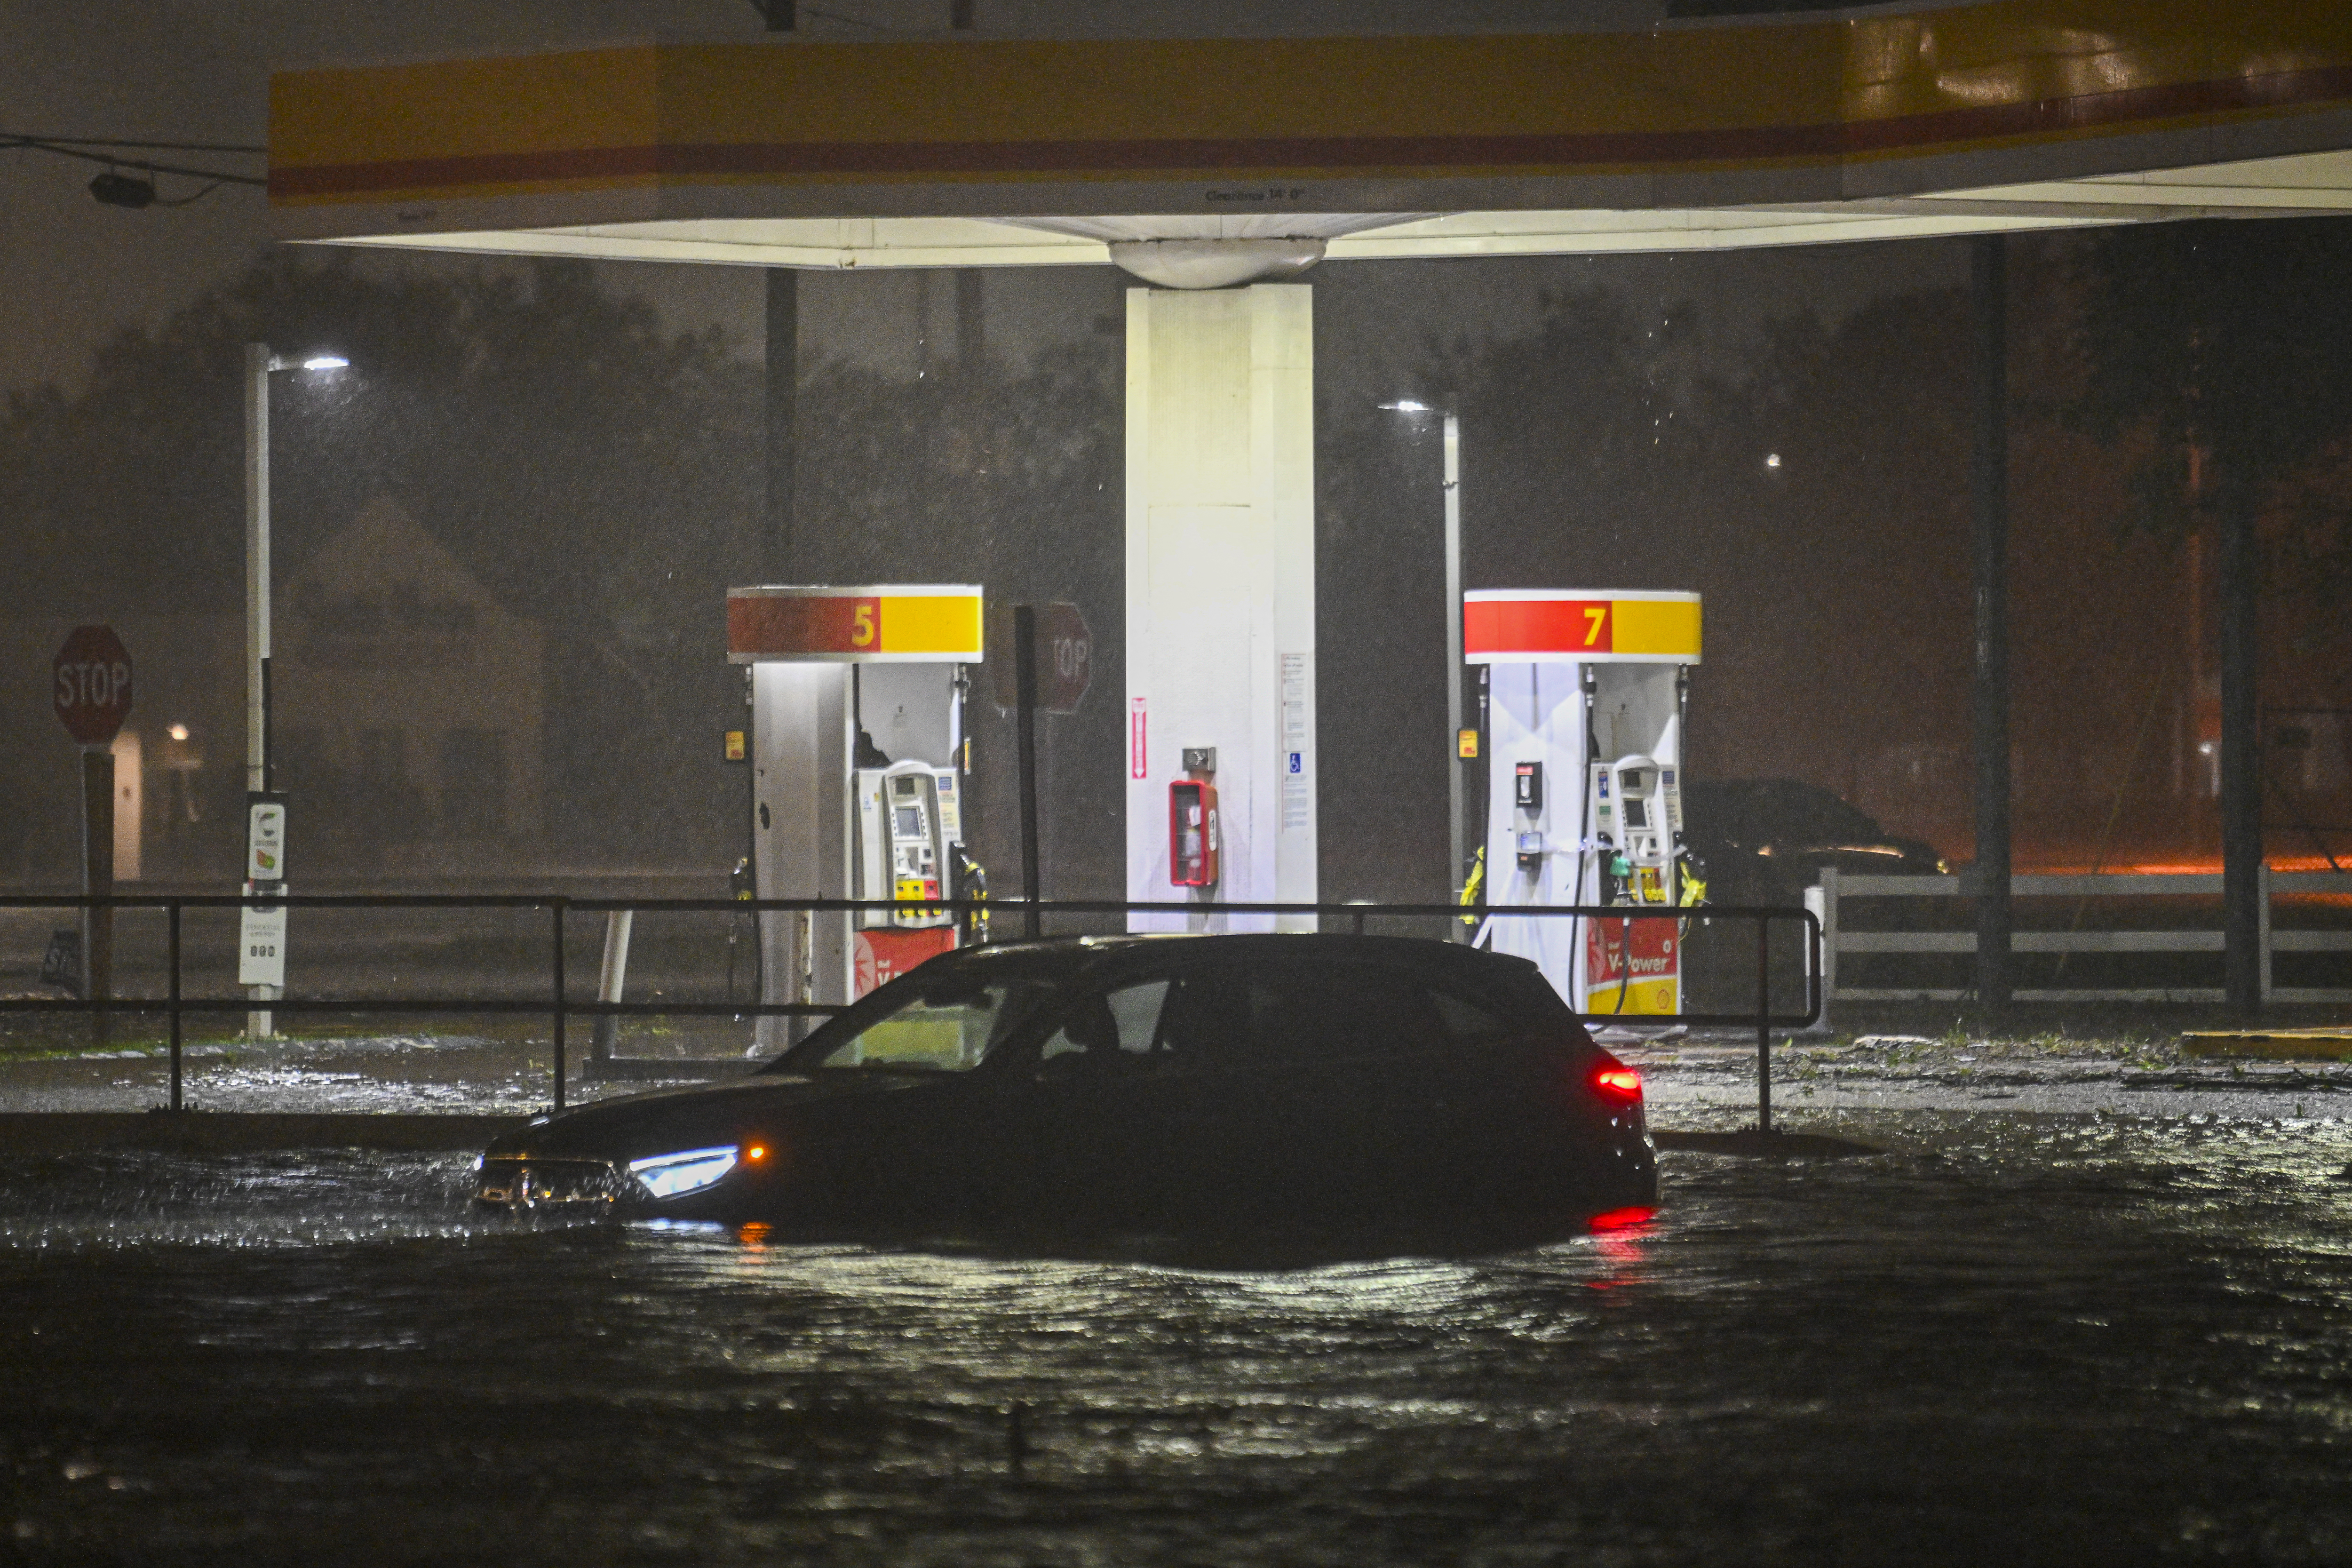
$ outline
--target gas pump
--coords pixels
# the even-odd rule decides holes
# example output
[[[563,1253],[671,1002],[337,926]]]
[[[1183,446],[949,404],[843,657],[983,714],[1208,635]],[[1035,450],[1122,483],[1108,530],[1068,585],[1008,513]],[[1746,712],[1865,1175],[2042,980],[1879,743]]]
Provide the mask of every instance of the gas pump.
[[[761,899],[897,900],[909,907],[845,914],[761,915],[760,925],[763,1002],[847,1003],[957,943],[954,913],[919,906],[952,898],[982,874],[963,850],[968,751],[963,742],[964,667],[982,659],[982,589],[963,585],[766,586],[729,591],[729,661],[749,666],[754,796],[754,881]],[[760,1047],[779,1048],[793,1033],[780,1018],[761,1020]]]
[[[1675,906],[1686,901],[1678,769],[1640,754],[1590,764],[1588,818],[1591,821],[1594,874],[1587,902],[1607,905]],[[1593,921],[1584,952],[1588,1012],[1677,1012],[1679,977],[1678,923],[1661,921]]]
[[[1609,850],[1599,889],[1601,902],[1675,904],[1683,846],[1682,812],[1677,769],[1640,754],[1591,764],[1589,819],[1593,823],[1596,850]]]
[[[1487,667],[1488,755],[1497,776],[1507,770],[1513,788],[1490,794],[1486,858],[1489,944],[1533,959],[1570,1005],[1586,1014],[1673,1015],[1681,1010],[1680,921],[1508,916],[1511,905],[1570,904],[1676,907],[1696,896],[1685,855],[1680,776],[1687,668],[1700,661],[1701,605],[1696,594],[1588,590],[1481,590],[1465,595],[1465,658]]]
[[[857,889],[853,896],[861,900],[936,900],[953,896],[948,889],[952,854],[962,846],[957,770],[914,761],[857,771],[858,832]],[[952,911],[913,910],[860,911],[856,921],[863,929],[929,930],[954,924]]]

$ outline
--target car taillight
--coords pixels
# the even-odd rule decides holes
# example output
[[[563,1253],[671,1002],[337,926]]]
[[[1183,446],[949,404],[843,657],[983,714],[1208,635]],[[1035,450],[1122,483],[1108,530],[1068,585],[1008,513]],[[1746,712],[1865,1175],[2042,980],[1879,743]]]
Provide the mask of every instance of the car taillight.
[[[1639,1072],[1604,1052],[1588,1076],[1587,1081],[1595,1093],[1602,1099],[1628,1103],[1640,1101],[1643,1092]]]
[[[1630,1206],[1603,1212],[1589,1216],[1587,1223],[1591,1230],[1597,1232],[1619,1231],[1636,1228],[1647,1225],[1656,1214],[1655,1207]]]

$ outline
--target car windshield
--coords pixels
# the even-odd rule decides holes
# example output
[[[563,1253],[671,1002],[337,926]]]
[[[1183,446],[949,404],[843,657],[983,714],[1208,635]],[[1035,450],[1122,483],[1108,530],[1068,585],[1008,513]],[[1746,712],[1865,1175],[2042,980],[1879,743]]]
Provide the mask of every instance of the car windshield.
[[[788,1058],[794,1068],[960,1071],[977,1067],[1002,1039],[1042,986],[1039,981],[1007,977],[992,983],[974,983],[920,991],[828,1048],[812,1040],[822,1053],[811,1058],[795,1050]]]

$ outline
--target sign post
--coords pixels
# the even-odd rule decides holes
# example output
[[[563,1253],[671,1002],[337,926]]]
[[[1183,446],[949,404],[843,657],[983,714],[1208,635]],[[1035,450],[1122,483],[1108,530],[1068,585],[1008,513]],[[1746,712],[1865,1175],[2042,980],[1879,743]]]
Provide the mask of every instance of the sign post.
[[[1037,907],[1041,880],[1038,833],[1034,718],[1038,697],[1036,616],[1034,607],[1024,604],[1013,608],[1016,735],[1024,900],[1024,935],[1034,941],[1041,935],[1040,916]]]
[[[1035,902],[1041,895],[1034,718],[1038,711],[1073,713],[1091,683],[1092,642],[1090,630],[1076,604],[1056,602],[1042,606],[1012,605],[1007,621],[999,621],[998,641],[1012,643],[1013,657],[991,661],[997,705],[1013,710],[1015,719],[1024,899],[1030,901],[1024,930],[1031,939],[1041,934]]]
[[[131,710],[133,693],[132,660],[113,629],[101,625],[75,627],[53,660],[53,708],[81,750],[82,892],[92,900],[110,897],[113,891],[113,823],[114,766],[110,744]],[[100,1045],[106,1042],[110,1027],[104,1002],[110,996],[112,910],[92,903],[83,908],[81,928],[83,997],[102,1005],[91,1013],[91,1038]]]

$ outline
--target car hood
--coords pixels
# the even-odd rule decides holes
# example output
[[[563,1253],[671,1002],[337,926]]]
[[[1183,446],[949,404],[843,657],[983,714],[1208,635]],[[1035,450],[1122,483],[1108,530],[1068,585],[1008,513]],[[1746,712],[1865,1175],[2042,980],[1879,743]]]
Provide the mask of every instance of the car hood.
[[[859,1073],[817,1079],[795,1076],[760,1076],[727,1084],[657,1091],[594,1103],[532,1122],[493,1142],[485,1152],[488,1157],[624,1160],[738,1141],[756,1133],[773,1136],[776,1116],[803,1108],[902,1092],[938,1080],[930,1075],[888,1072]]]
[[[1690,845],[1711,867],[1745,858],[1811,867],[1845,858],[1858,863],[1882,861],[1889,871],[1910,871],[1936,866],[1938,857],[1934,847],[1923,841],[1891,835],[1829,842],[1793,837],[1775,838],[1759,843],[1738,842],[1709,835],[1694,835]]]

